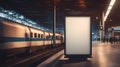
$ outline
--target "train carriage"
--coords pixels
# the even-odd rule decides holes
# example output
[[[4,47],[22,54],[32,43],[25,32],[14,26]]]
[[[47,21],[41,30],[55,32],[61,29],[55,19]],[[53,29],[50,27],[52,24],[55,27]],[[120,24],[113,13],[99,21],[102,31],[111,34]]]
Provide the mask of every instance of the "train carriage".
[[[44,45],[44,32],[41,30],[36,29],[32,28],[30,28],[30,44],[29,44],[32,52],[38,50],[43,49]]]
[[[50,36],[50,32],[48,32],[44,31],[45,39],[45,45],[50,48],[52,44],[52,40],[53,40]]]
[[[56,43],[57,45],[61,44],[62,40],[61,42],[62,38],[62,35],[57,33],[56,34]]]
[[[50,49],[53,43],[53,33],[51,32],[44,31],[39,29],[33,28],[32,27],[17,23],[9,20],[3,19],[1,20],[0,21],[0,58],[3,58],[4,56],[6,57],[7,55],[7,57],[16,55],[17,54],[29,54],[35,51],[42,49],[46,49],[48,46]],[[63,43],[63,35],[58,33],[56,33],[56,42],[54,43],[59,44]],[[61,39],[62,36],[62,41]]]
[[[20,52],[18,53],[22,53],[26,51],[26,47],[30,46],[29,45],[29,41],[28,38],[24,37],[27,35],[24,33],[28,33],[25,31],[27,31],[27,27],[23,25],[15,23],[10,21],[5,20],[1,22],[1,28],[2,28],[0,33],[1,33],[0,39],[1,37],[1,41],[0,46],[1,44],[0,49],[1,51],[5,51],[8,55],[10,52],[11,55]]]

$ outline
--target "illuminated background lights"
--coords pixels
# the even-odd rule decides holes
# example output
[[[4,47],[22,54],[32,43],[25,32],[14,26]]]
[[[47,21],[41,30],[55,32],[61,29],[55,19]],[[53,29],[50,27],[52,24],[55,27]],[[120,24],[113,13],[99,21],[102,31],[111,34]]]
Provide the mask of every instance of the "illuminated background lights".
[[[116,0],[111,0],[108,6],[107,10],[105,14],[104,20],[105,22],[112,8],[115,3]]]
[[[16,22],[22,24],[32,27],[43,30],[47,31],[52,32],[52,30],[50,30],[39,25],[37,23],[26,18],[22,15],[19,14],[14,11],[6,10],[2,8],[0,8],[0,17],[3,18]]]

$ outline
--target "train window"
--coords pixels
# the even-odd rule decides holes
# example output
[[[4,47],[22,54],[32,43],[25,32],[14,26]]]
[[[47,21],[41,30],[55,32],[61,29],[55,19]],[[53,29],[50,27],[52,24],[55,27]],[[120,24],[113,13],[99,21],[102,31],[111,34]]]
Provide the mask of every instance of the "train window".
[[[53,35],[52,38],[53,40]]]
[[[38,34],[38,38],[40,38],[40,34]]]
[[[51,34],[50,37],[51,38],[52,38]]]
[[[28,34],[26,32],[25,34],[25,38],[28,38]]]
[[[34,37],[37,38],[37,33],[36,34],[35,32]]]
[[[41,38],[44,38],[44,36],[45,35],[41,34]]]
[[[48,36],[45,37],[48,38]]]
[[[30,35],[31,39],[33,37],[33,33],[31,31]]]
[[[57,35],[56,37],[55,35],[56,39],[58,39]]]
[[[59,39],[59,36],[56,36],[56,39]]]
[[[48,36],[47,34],[46,38],[50,38],[49,34]]]
[[[47,38],[48,38],[47,34],[46,37]]]

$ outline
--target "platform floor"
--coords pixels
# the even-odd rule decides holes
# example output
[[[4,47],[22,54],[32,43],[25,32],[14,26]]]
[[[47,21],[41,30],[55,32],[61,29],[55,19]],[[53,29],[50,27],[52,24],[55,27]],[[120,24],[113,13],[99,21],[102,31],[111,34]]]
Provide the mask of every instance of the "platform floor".
[[[108,43],[94,42],[93,41],[92,54],[92,58],[88,58],[87,61],[72,60],[69,60],[69,58],[64,58],[64,50],[61,51],[50,58],[44,62],[38,65],[37,67],[120,67],[120,43],[113,43],[115,44]]]

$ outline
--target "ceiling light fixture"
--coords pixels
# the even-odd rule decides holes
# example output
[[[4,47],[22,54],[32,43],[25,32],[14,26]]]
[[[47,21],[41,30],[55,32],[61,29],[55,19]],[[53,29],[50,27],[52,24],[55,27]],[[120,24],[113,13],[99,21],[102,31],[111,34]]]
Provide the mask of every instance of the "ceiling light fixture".
[[[108,6],[107,10],[105,14],[104,20],[105,22],[112,8],[115,3],[116,0],[111,0]]]

